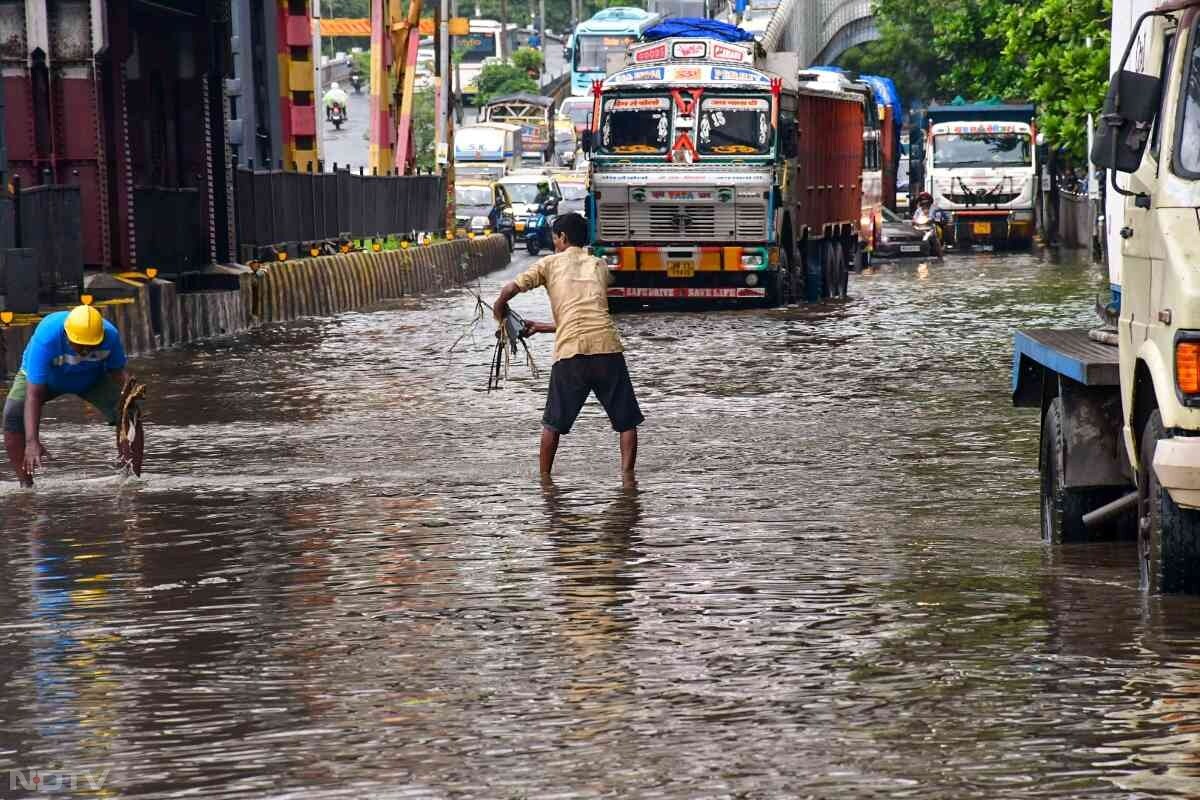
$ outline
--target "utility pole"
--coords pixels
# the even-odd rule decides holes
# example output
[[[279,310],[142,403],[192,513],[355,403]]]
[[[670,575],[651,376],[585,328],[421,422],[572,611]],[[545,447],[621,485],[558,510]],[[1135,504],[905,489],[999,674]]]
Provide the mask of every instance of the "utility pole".
[[[439,172],[442,172],[442,154],[447,151],[449,126],[446,112],[449,107],[448,99],[453,96],[453,83],[450,72],[450,54],[449,25],[450,0],[440,0],[438,27],[438,75],[437,112],[435,116],[436,141],[435,158]]]
[[[312,54],[314,73],[314,92],[313,103],[316,120],[316,144],[315,151],[318,165],[324,157],[324,113],[322,73],[321,20],[321,0],[312,0],[311,5],[312,31]]]
[[[501,32],[499,44],[499,56],[502,61],[506,61],[510,55],[508,41],[508,29],[509,19],[508,0],[500,0],[500,14]]]
[[[543,71],[545,68],[545,57],[547,49],[545,29],[545,0],[538,0],[538,22],[537,26],[539,35],[540,48],[543,59]]]

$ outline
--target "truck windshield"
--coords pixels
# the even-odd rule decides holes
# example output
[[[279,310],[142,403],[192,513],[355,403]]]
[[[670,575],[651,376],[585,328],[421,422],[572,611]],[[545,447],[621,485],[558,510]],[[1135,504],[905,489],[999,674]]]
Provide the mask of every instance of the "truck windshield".
[[[667,152],[670,129],[670,114],[669,101],[662,97],[636,97],[632,98],[609,98],[604,101],[600,130],[599,152],[609,154],[638,155],[661,154]]]
[[[490,206],[492,203],[492,191],[489,187],[481,186],[461,186],[455,187],[455,204],[461,206]]]
[[[934,168],[971,167],[1015,167],[1032,166],[1029,134],[942,134],[934,137]]]
[[[576,37],[574,49],[575,53],[575,62],[574,67],[577,72],[598,72],[602,73],[607,71],[607,54],[611,52],[623,54],[628,46],[636,41],[636,37],[628,35],[588,35]]]
[[[772,145],[769,112],[770,106],[769,101],[763,98],[737,97],[715,97],[702,99],[698,135],[698,150],[701,154],[716,155],[759,155],[769,153]]]

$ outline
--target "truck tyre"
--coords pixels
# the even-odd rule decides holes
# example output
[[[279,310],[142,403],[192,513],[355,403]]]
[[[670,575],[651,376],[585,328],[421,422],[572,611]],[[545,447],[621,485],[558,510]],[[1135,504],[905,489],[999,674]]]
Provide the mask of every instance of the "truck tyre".
[[[533,256],[537,256],[540,251],[539,241],[535,238],[530,238],[526,240],[526,248],[528,253]]]
[[[1162,488],[1152,465],[1158,441],[1165,436],[1160,412],[1156,409],[1150,416],[1143,428],[1139,449],[1138,507],[1139,511],[1138,532],[1139,573],[1143,590],[1151,592],[1200,594],[1200,512],[1179,507]]]
[[[788,304],[795,293],[793,286],[795,280],[792,264],[792,257],[788,247],[784,246],[780,251],[780,263],[773,277],[768,281],[765,302],[766,307],[772,308]]]
[[[818,302],[822,296],[823,270],[824,247],[820,244],[814,247],[810,246],[805,248],[804,259],[804,273],[805,277],[804,296],[808,302]]]
[[[850,255],[849,245],[844,243],[838,243],[836,246],[838,267],[836,288],[837,294],[840,298],[845,299],[848,295],[848,283]]]
[[[822,266],[821,299],[828,299],[835,295],[837,283],[837,253],[833,241],[825,241],[822,246]]]
[[[1042,424],[1040,460],[1041,468],[1041,529],[1043,540],[1049,544],[1084,541],[1089,538],[1082,521],[1083,515],[1092,509],[1087,498],[1088,490],[1069,489],[1064,486],[1066,453],[1063,426],[1063,407],[1061,398],[1057,397],[1052,400],[1045,413]]]

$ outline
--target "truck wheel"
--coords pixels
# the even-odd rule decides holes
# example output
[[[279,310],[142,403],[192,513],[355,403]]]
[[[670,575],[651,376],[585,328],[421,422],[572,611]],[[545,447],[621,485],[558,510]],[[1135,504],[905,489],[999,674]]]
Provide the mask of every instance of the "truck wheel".
[[[1158,441],[1165,435],[1160,412],[1155,410],[1145,424],[1140,441],[1138,494],[1139,504],[1138,536],[1139,570],[1142,589],[1151,592],[1179,593],[1200,593],[1200,512],[1179,507],[1162,488],[1152,465]]]
[[[822,246],[822,266],[821,299],[827,299],[835,295],[837,283],[837,253],[833,242],[825,242]]]
[[[822,295],[823,269],[823,246],[819,244],[816,248],[806,247],[803,257],[804,261],[804,275],[805,279],[804,290],[804,296],[808,302],[816,302],[820,300]]]
[[[838,280],[837,287],[838,295],[844,299],[848,297],[848,280],[850,268],[849,263],[851,259],[849,245],[840,243],[837,245],[838,255]]]

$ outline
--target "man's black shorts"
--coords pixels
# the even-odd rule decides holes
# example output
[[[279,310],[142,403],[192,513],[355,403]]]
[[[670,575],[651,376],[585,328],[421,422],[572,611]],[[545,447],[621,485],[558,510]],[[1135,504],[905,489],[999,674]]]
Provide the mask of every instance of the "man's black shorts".
[[[614,430],[623,432],[634,429],[645,420],[637,401],[624,357],[622,353],[579,355],[554,362],[551,372],[549,390],[542,425],[562,434],[569,433],[589,394],[593,391],[607,413]]]

